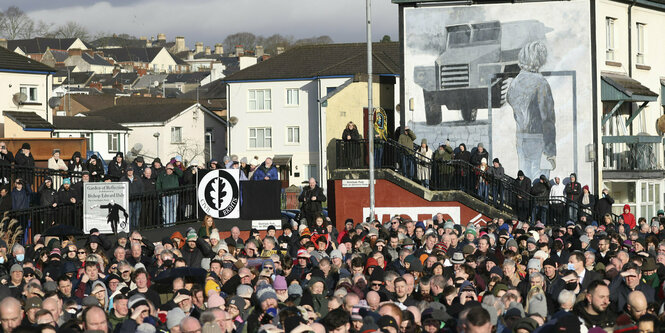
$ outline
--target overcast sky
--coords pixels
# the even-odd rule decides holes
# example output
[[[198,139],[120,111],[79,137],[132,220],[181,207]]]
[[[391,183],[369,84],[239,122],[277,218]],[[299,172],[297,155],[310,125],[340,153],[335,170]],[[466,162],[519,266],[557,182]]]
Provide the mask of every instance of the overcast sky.
[[[328,35],[336,42],[365,42],[365,0],[165,0],[119,0],[105,1],[83,0],[0,0],[3,9],[15,4],[25,11],[34,19],[57,24],[71,20],[77,21],[92,32],[125,33],[137,36],[155,36],[159,33],[165,33],[168,40],[173,40],[176,35],[184,36],[188,47],[193,48],[195,42],[201,41],[208,45],[223,41],[226,36],[235,32],[248,31],[258,35],[268,36],[277,33],[284,35],[292,35],[296,39],[322,35]],[[398,24],[397,5],[392,4],[389,0],[373,0],[372,5],[373,18],[372,23],[373,40],[377,41],[384,35],[390,35],[393,40],[398,40],[397,28]]]

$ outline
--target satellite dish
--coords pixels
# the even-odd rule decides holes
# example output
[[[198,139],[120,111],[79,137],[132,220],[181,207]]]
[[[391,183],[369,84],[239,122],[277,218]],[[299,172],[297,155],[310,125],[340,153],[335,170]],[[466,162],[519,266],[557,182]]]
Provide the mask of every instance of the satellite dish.
[[[14,94],[12,100],[15,105],[18,106],[22,105],[23,103],[27,101],[27,95],[24,93],[19,92]]]
[[[60,104],[62,100],[62,98],[58,97],[50,97],[48,103],[50,108],[54,109],[61,105]]]
[[[134,155],[138,155],[140,151],[141,151],[143,147],[141,143],[137,143],[132,147],[131,152]]]
[[[159,81],[156,80],[154,81],[152,86],[155,87],[159,86]]]
[[[235,126],[238,122],[238,118],[234,116],[233,116],[229,118],[229,123],[233,126]]]

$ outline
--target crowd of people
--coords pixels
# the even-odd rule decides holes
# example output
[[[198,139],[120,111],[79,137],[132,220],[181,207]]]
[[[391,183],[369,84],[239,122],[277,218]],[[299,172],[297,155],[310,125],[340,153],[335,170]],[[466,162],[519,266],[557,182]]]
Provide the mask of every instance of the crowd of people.
[[[163,225],[170,226],[175,223],[179,215],[180,194],[173,191],[184,186],[195,185],[197,172],[201,176],[211,170],[220,169],[240,169],[240,180],[279,180],[279,173],[271,158],[259,163],[257,156],[250,161],[245,157],[239,159],[237,155],[225,156],[222,162],[212,158],[206,165],[187,165],[181,155],[175,155],[165,164],[157,157],[147,164],[143,156],[137,156],[131,161],[127,161],[122,152],[118,152],[105,168],[99,156],[94,154],[85,159],[77,150],[68,161],[60,157],[60,150],[55,150],[47,162],[48,171],[36,172],[34,159],[29,143],[24,143],[15,155],[8,151],[5,143],[0,141],[0,210],[0,215],[7,211],[26,209],[32,207],[51,207],[55,210],[59,206],[69,206],[83,201],[83,184],[87,182],[129,182],[129,193],[131,197],[156,193],[168,193],[160,196],[157,207],[161,214],[144,218],[160,218]],[[143,205],[139,200],[131,202],[128,213],[132,230],[138,229]],[[42,216],[46,223],[51,224],[56,216],[46,211]],[[190,209],[189,215],[194,215]]]
[[[665,235],[662,230],[665,216],[662,212],[651,220],[641,218],[634,224],[619,224],[610,219],[600,221],[570,220],[562,227],[497,218],[484,225],[458,224],[438,214],[424,221],[414,221],[396,216],[385,222],[348,220],[337,223],[319,215],[309,225],[306,218],[285,222],[280,230],[270,226],[264,234],[253,228],[245,239],[237,226],[223,233],[213,218],[206,216],[198,229],[179,230],[162,239],[148,239],[138,231],[107,236],[93,230],[80,247],[72,237],[44,237],[36,234],[30,246],[0,242],[0,321],[4,332],[296,332],[497,332],[501,333],[596,332],[658,332],[664,327]],[[303,193],[305,198],[323,194],[314,181]]]

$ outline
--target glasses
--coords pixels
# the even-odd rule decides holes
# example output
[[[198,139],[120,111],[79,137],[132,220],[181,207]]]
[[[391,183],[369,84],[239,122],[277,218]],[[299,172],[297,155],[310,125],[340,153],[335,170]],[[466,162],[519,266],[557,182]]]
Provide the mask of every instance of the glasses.
[[[34,277],[35,275],[30,273],[25,275],[27,276],[25,277]]]
[[[372,286],[375,287],[381,287],[382,285],[382,283],[372,283]]]
[[[83,251],[77,251],[78,254],[84,254],[87,252]]]
[[[124,270],[126,271],[121,271],[121,274],[127,274],[131,272],[128,270]]]
[[[275,268],[267,266],[264,268],[271,270],[273,270]]]

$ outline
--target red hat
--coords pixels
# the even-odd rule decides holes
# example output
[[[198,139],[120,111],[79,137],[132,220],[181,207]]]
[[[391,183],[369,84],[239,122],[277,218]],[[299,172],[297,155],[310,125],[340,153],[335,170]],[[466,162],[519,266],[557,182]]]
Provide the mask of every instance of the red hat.
[[[305,249],[301,249],[297,251],[297,257],[299,258],[301,257],[306,258],[310,258],[310,254]]]

